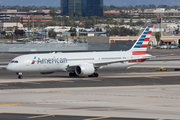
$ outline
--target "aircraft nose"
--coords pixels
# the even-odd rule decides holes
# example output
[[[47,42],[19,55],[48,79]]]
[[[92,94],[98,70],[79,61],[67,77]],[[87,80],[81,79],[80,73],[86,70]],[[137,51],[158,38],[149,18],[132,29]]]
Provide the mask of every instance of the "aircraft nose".
[[[12,68],[10,64],[5,68],[10,71],[11,69]]]

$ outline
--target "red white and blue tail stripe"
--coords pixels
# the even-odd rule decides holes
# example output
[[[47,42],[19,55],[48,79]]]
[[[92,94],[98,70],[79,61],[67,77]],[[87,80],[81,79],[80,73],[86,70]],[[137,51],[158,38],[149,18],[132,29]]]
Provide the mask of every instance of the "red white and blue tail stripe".
[[[147,49],[149,41],[151,36],[153,25],[149,25],[144,31],[134,45],[130,50],[131,52],[132,50],[132,54],[135,55],[142,55],[146,54]]]

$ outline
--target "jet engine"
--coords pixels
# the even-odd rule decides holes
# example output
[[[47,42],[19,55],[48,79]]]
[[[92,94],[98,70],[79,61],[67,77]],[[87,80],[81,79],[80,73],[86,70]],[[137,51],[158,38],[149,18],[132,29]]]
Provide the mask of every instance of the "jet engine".
[[[76,66],[75,71],[75,73],[79,76],[85,76],[92,75],[95,71],[95,69],[93,65],[91,64],[84,64],[82,65]]]

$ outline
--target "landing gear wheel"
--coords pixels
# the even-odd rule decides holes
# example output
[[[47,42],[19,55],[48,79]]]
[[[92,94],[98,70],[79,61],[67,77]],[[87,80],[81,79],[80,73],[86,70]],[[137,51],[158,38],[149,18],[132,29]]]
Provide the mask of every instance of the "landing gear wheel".
[[[23,76],[21,75],[18,76],[19,79],[23,79]]]
[[[73,73],[69,73],[70,78],[71,77],[74,77],[76,75]]]
[[[79,77],[75,72],[73,73],[69,73],[69,76],[72,77]]]
[[[98,73],[94,73],[94,77],[99,77],[99,74]]]
[[[99,74],[98,73],[94,73],[94,74],[87,76],[90,77],[99,77]]]
[[[22,73],[18,72],[19,73],[15,73],[17,74],[19,79],[23,79],[23,77]]]

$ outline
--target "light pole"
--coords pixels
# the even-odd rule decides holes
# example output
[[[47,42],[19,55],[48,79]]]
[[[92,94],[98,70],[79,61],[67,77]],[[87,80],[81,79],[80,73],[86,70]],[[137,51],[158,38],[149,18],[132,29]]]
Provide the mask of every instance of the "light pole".
[[[44,22],[43,25],[43,29],[45,37],[44,35],[44,40],[45,42],[46,34],[46,30],[44,28]]]
[[[18,19],[16,14],[16,29],[17,41],[19,39],[18,36]]]
[[[77,0],[74,0],[74,15],[76,15],[76,4],[75,1]]]

